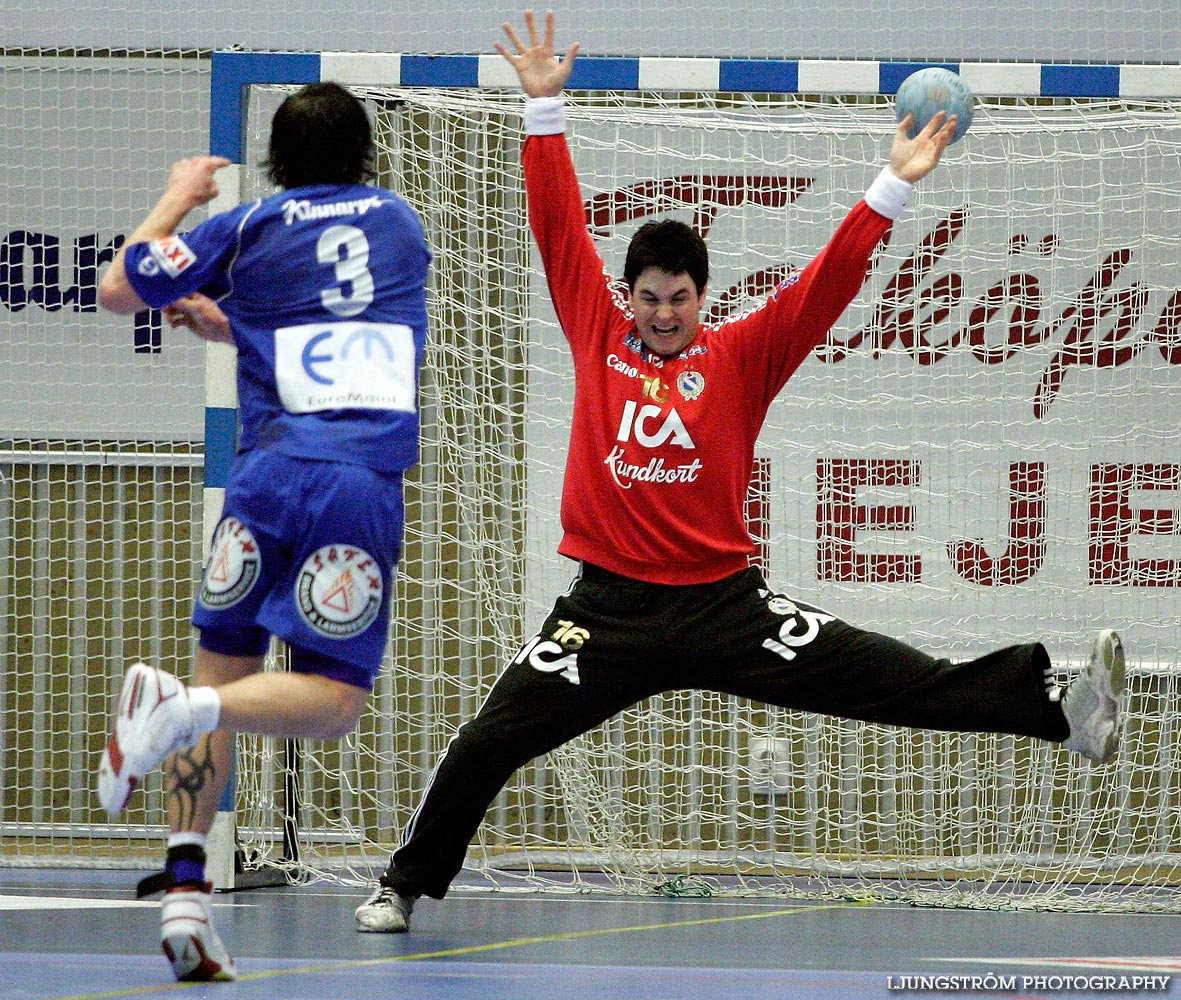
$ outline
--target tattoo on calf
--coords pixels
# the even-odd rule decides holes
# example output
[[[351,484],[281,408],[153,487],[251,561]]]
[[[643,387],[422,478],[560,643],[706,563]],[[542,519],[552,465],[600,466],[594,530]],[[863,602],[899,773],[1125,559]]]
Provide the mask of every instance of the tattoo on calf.
[[[216,767],[213,761],[210,743],[212,734],[206,734],[195,746],[178,751],[171,759],[168,769],[173,779],[169,798],[176,806],[176,818],[186,825],[195,817],[199,793],[216,774]]]

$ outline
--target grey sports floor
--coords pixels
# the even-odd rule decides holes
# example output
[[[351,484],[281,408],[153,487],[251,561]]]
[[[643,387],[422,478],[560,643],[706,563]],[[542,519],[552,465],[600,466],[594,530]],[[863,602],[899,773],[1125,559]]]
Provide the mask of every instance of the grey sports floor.
[[[1057,1000],[1079,997],[1181,997],[1181,916],[973,911],[878,904],[739,899],[488,893],[460,887],[443,901],[421,900],[407,935],[361,935],[353,931],[352,910],[365,893],[324,883],[221,893],[213,900],[216,925],[237,961],[240,979],[234,984],[176,984],[158,946],[158,903],[134,901],[132,888],[143,872],[0,869],[0,999],[11,1000],[136,997],[160,993],[180,997],[346,1000],[377,997],[435,1000],[816,1000],[956,995]],[[1162,988],[1112,989],[1134,977],[1156,977]]]

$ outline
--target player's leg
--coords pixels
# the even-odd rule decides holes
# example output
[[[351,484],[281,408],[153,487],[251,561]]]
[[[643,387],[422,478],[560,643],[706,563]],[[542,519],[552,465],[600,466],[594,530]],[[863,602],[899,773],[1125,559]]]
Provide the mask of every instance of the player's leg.
[[[235,964],[213,926],[211,915],[212,886],[205,877],[206,843],[232,767],[232,732],[220,729],[203,735],[193,746],[179,750],[164,762],[166,802],[170,828],[164,872],[141,882],[139,898],[163,892],[161,911],[161,945],[179,981],[231,980],[237,977]],[[193,685],[214,687],[232,682],[261,670],[262,656],[227,656],[199,647],[194,666]]]
[[[345,682],[319,673],[256,673],[216,687],[221,705],[219,729],[224,730],[290,738],[337,739],[352,732],[366,707],[371,689],[367,684]]]
[[[168,801],[172,826],[168,869],[141,884],[141,896],[163,891],[162,939],[178,979],[233,978],[233,964],[211,925],[208,884],[203,881],[204,842],[227,777],[233,731],[335,739],[352,728],[363,711],[380,665],[388,623],[388,587],[401,539],[401,480],[362,470],[265,454],[238,465],[226,497],[226,514],[217,531],[193,619],[202,634],[193,687],[166,673],[138,663],[127,672],[116,728],[100,773],[100,797],[117,812],[140,777],[173,750]],[[287,640],[292,659],[290,674],[258,672],[272,633]],[[324,596],[325,587],[340,587],[340,594]]]
[[[1096,763],[1105,763],[1116,753],[1122,722],[1124,690],[1124,658],[1122,645],[1114,630],[1103,630],[1093,644],[1090,661],[1083,673],[1066,688],[1060,687],[1048,654],[1040,642],[1017,644],[958,662],[931,657],[898,640],[854,629],[846,643],[865,652],[849,658],[850,679],[859,689],[847,716],[895,725],[962,732],[995,732],[1023,735],[1061,743]],[[877,669],[881,672],[877,685],[866,678]]]
[[[595,580],[589,567],[566,596],[559,598],[540,631],[523,646],[504,671],[475,717],[460,727],[434,771],[418,807],[374,894],[354,914],[358,932],[399,932],[407,930],[412,901],[422,894],[443,899],[490,804],[517,768],[576,737],[633,704],[665,688],[669,682],[657,668],[654,650],[661,638],[641,619],[627,615],[642,606],[645,584],[611,590]]]
[[[154,764],[143,736],[150,730],[157,746],[180,742],[181,746],[164,762],[166,801],[170,829],[164,870],[139,882],[139,898],[161,898],[161,946],[178,981],[235,980],[236,965],[212,924],[212,887],[205,875],[207,839],[231,770],[233,731],[220,728],[221,706],[218,689],[260,672],[270,636],[254,622],[266,590],[278,573],[278,548],[259,524],[249,528],[249,507],[236,490],[227,496],[227,510],[215,534],[193,618],[201,633],[189,686],[163,672],[138,663],[128,671],[123,687],[135,689],[138,697],[122,701],[113,741],[122,734],[121,755],[104,761],[114,775],[132,785]],[[104,805],[120,805],[118,794]],[[193,705],[202,719],[193,722]],[[138,704],[138,730],[136,712],[127,709]]]
[[[291,737],[336,738],[352,730],[366,706],[375,669],[359,671],[353,665],[291,649],[292,673],[260,673],[261,658],[228,657],[201,649],[193,680],[207,681],[221,702],[218,729],[201,737],[195,745],[177,752],[165,764],[170,831],[165,871],[140,883],[140,898],[162,892],[161,945],[179,981],[233,980],[236,976],[235,964],[214,928],[211,915],[212,885],[205,879],[205,846],[229,775],[234,731]],[[324,674],[341,673],[355,677],[353,683]]]
[[[736,649],[746,648],[727,669],[710,672],[728,692],[773,704],[862,720],[918,728],[967,732],[1003,732],[1058,742],[1068,740],[1070,729],[1048,655],[1040,643],[1015,644],[960,662],[934,657],[900,640],[857,628],[818,607],[754,588],[736,598],[729,608]],[[1100,681],[1115,674],[1116,686],[1122,686],[1122,655],[1117,641],[1097,645],[1099,661],[1093,672],[1100,697],[1112,694]],[[1113,697],[1103,706],[1109,715],[1119,715]]]
[[[366,706],[373,681],[369,669],[309,651],[310,663],[306,670],[289,673],[260,673],[261,656],[226,656],[201,647],[192,685],[186,685],[164,671],[136,663],[127,673],[119,716],[100,769],[100,796],[111,813],[119,812],[144,775],[176,750],[187,760],[194,745],[202,757],[202,769],[215,763],[229,751],[212,753],[206,762],[201,748],[208,744],[217,748],[230,743],[228,735],[209,744],[209,734],[241,732],[295,738],[336,739],[352,731]],[[212,679],[210,684],[200,684],[201,677]],[[208,665],[216,661],[218,670]]]
[[[209,686],[215,690],[221,705],[217,730],[204,734],[194,745],[176,752],[165,763],[169,823],[173,833],[192,832],[207,834],[212,826],[230,771],[234,733],[239,731],[293,738],[303,737],[332,739],[351,731],[368,703],[368,689],[315,674],[261,673],[262,657],[226,656],[201,647],[196,657],[191,687]]]
[[[528,663],[527,645],[500,676],[477,715],[460,727],[439,760],[415,812],[374,894],[354,912],[356,929],[362,932],[399,932],[407,930],[412,901],[423,894],[442,899],[459,870],[489,805],[518,768],[593,727],[631,702],[630,696],[601,691],[589,697],[557,673],[543,673]]]

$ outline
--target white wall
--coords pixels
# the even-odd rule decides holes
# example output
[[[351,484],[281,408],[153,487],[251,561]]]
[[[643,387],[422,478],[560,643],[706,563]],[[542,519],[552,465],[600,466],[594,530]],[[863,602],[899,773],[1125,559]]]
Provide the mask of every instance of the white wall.
[[[935,4],[927,0],[857,0],[851,5],[822,0],[798,0],[782,5],[746,0],[724,3],[702,0],[664,0],[660,3],[586,3],[555,0],[560,44],[581,40],[587,53],[606,55],[730,56],[1067,62],[1176,63],[1181,52],[1181,21],[1171,0],[1139,0],[1138,4],[1102,5],[1080,0],[1005,0]],[[205,49],[234,46],[279,50],[342,50],[451,53],[490,52],[505,19],[519,20],[523,4],[477,5],[459,0],[428,0],[414,4],[368,0],[256,0],[249,4],[219,0],[197,0],[190,4],[79,5],[58,0],[42,5],[3,0],[0,12],[6,46],[59,46],[147,49]]]
[[[144,321],[98,311],[94,285],[117,240],[134,228],[163,188],[169,165],[176,159],[208,150],[208,61],[120,60],[28,60],[0,59],[0,118],[6,139],[0,146],[0,169],[6,179],[0,201],[0,437],[150,438],[200,440],[203,434],[204,345],[186,331],[148,330]]]

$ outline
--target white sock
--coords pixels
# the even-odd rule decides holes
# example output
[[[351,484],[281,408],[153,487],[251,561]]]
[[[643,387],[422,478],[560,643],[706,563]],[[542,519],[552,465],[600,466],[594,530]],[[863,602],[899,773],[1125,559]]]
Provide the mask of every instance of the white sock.
[[[216,730],[219,722],[221,707],[221,699],[215,688],[208,686],[188,688],[189,699],[194,721],[194,736]]]
[[[174,832],[169,834],[167,841],[168,848],[184,845],[194,845],[204,849],[207,844],[207,835],[196,832]]]

